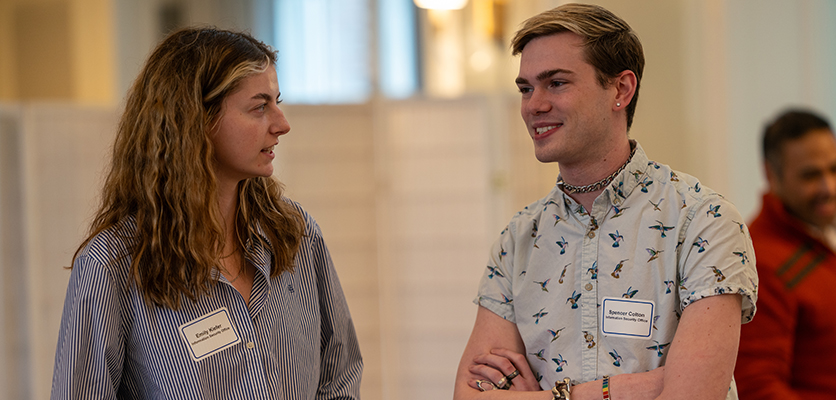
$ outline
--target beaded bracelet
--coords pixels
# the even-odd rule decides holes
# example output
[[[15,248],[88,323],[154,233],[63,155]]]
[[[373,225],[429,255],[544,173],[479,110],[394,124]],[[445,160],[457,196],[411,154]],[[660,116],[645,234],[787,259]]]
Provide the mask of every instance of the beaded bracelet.
[[[609,376],[604,374],[603,379],[602,386],[603,396],[603,400],[608,400],[610,399],[609,388]]]

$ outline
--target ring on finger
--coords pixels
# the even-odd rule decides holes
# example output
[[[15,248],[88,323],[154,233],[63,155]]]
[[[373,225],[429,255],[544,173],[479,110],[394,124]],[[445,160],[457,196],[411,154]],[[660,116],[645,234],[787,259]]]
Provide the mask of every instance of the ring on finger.
[[[511,384],[510,379],[506,378],[508,377],[502,377],[496,384],[496,385],[499,389],[506,390],[510,388]]]
[[[482,391],[492,390],[496,390],[497,386],[491,381],[487,380],[477,380],[476,383],[477,387]],[[487,385],[484,388],[483,385]]]
[[[519,375],[519,370],[514,370],[512,373],[508,374],[505,378],[509,381],[510,381]]]

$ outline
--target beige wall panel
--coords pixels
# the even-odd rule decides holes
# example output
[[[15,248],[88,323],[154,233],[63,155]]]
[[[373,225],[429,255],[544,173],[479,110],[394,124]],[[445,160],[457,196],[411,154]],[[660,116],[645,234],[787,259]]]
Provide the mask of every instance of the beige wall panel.
[[[28,382],[14,382],[28,387],[32,399],[44,399],[49,397],[56,340],[70,271],[63,268],[70,265],[73,253],[82,240],[97,200],[101,174],[108,156],[107,151],[115,131],[116,113],[108,109],[89,109],[57,104],[40,104],[22,108],[18,143],[21,205],[18,211],[23,221],[22,241],[23,265],[4,265],[3,268],[24,268],[25,274],[20,282],[26,295],[14,305],[25,309],[28,361],[19,366],[28,376]]]
[[[20,100],[30,101],[35,100],[71,100],[76,92],[74,65],[73,42],[68,4],[62,3],[18,3],[14,8],[14,29],[13,38],[16,61],[17,94]]]
[[[105,106],[114,105],[121,96],[116,95],[116,57],[113,10],[113,0],[72,0],[69,11],[71,36],[73,51],[72,57],[75,87],[74,97],[77,102]]]
[[[16,69],[16,62],[17,56],[14,51],[14,27],[13,3],[8,0],[0,0],[0,56],[0,87],[0,102],[5,101],[10,101],[17,98]]]
[[[287,195],[300,203],[318,221],[333,259],[352,314],[365,364],[361,392],[363,399],[381,399],[382,381],[380,344],[379,288],[376,243],[375,177],[373,151],[372,107],[365,106],[281,106],[293,130],[288,135],[280,137],[277,149],[276,175],[286,186]]]
[[[484,99],[469,98],[452,101],[408,101],[387,104],[380,110],[376,132],[378,171],[384,189],[380,191],[378,242],[380,262],[384,398],[416,399],[447,398],[451,397],[457,365],[471,329],[476,310],[472,302],[487,252],[491,201],[489,145],[489,106]]]

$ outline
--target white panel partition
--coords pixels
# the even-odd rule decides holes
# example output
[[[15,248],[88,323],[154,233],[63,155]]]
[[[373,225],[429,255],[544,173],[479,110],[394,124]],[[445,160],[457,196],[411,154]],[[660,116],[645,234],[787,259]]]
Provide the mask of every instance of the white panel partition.
[[[472,303],[491,239],[488,235],[491,210],[489,123],[493,120],[483,98],[445,101],[409,101],[386,104],[377,115],[376,146],[377,172],[381,184],[378,207],[381,323],[383,358],[384,398],[416,399],[447,398],[451,397],[456,368],[472,327],[476,309]]]
[[[49,397],[54,356],[62,307],[69,275],[68,268],[74,251],[82,239],[98,195],[100,174],[115,127],[116,116],[113,110],[85,108],[61,104],[36,104],[3,109],[0,127],[0,159],[3,168],[0,181],[0,225],[3,239],[0,245],[0,275],[4,278],[0,291],[2,302],[0,309],[0,348],[4,356],[0,368],[2,372],[4,393],[12,393],[9,398],[45,399]]]

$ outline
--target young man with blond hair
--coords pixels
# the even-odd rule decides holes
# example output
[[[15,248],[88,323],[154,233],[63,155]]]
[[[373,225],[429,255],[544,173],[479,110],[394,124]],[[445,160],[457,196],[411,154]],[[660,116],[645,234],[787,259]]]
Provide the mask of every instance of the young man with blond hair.
[[[733,205],[693,177],[649,160],[640,145],[629,137],[645,60],[639,39],[628,24],[607,10],[594,5],[567,4],[528,19],[512,41],[513,54],[521,56],[517,85],[522,95],[521,113],[533,142],[538,161],[559,163],[558,183],[550,193],[516,215],[494,244],[475,302],[479,305],[473,332],[462,357],[456,380],[454,399],[644,399],[657,398],[736,399],[732,378],[741,323],[751,320],[755,310],[757,276],[751,242],[742,218]]]

